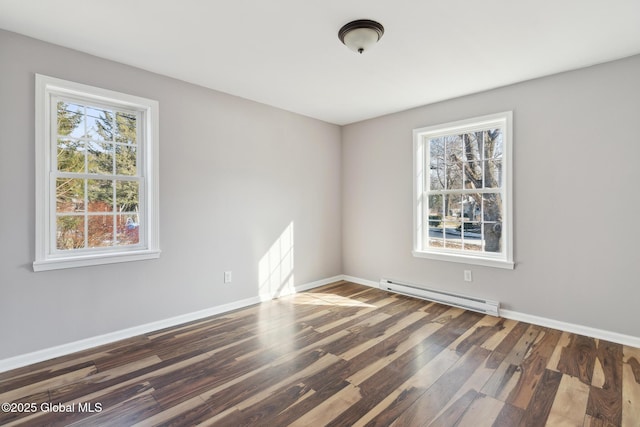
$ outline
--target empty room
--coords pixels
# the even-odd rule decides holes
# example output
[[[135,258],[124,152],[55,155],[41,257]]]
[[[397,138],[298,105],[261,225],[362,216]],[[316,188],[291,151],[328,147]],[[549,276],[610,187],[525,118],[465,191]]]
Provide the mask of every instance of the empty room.
[[[448,1],[150,0],[74,1],[0,0],[0,197],[6,203],[0,216],[0,425],[5,426],[573,426],[640,426],[640,190],[640,1]]]

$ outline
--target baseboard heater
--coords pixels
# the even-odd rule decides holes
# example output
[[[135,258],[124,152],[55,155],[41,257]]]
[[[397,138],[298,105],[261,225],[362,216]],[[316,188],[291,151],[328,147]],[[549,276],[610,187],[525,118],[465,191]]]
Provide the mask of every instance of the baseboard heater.
[[[414,285],[397,281],[385,279],[380,279],[380,289],[404,295],[440,303],[495,316],[499,316],[499,302],[446,292],[419,287]]]

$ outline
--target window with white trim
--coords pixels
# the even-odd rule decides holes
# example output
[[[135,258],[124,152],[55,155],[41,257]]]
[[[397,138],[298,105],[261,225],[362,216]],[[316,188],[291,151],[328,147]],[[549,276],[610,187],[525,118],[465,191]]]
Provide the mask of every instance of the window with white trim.
[[[36,74],[36,258],[33,264],[34,271],[76,267],[155,258],[159,257],[158,190],[158,105],[157,101]]]
[[[511,144],[512,134],[512,112],[507,112],[422,128],[414,130],[414,255],[420,257],[504,268],[514,268],[513,255],[511,172],[512,168]]]

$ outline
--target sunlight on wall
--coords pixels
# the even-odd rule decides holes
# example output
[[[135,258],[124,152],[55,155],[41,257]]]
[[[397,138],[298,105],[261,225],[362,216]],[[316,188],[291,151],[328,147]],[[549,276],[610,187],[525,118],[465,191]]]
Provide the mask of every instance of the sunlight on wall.
[[[261,259],[259,263],[259,292],[261,300],[266,300],[275,298],[282,295],[291,294],[295,292],[294,287],[294,223],[292,221],[273,244],[267,252]]]

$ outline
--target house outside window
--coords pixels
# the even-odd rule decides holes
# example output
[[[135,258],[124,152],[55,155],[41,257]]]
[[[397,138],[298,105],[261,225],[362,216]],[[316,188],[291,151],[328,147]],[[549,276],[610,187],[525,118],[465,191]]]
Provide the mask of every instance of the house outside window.
[[[414,256],[442,260],[513,269],[512,186],[511,182],[512,160],[511,150],[512,138],[512,112],[507,112],[422,128],[414,130]]]
[[[36,271],[157,258],[160,252],[158,238],[158,105],[156,101],[36,74],[36,259],[33,266]]]

